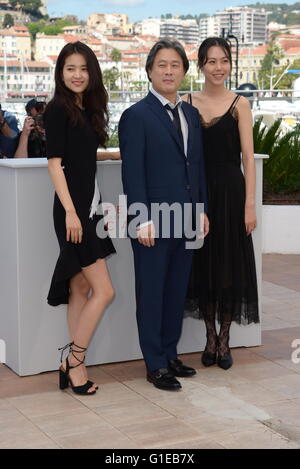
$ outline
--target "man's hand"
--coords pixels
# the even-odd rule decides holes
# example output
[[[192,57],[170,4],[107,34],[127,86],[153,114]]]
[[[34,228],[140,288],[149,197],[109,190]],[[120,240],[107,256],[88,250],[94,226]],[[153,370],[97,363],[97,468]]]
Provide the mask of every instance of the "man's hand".
[[[155,228],[153,222],[151,222],[147,225],[141,228],[137,229],[137,235],[139,243],[145,245],[143,246],[149,247],[154,246],[155,242]]]
[[[200,235],[197,237],[201,238],[205,238],[209,232],[209,220],[206,213],[201,213],[200,216]]]
[[[209,220],[205,212],[204,217],[204,237],[206,237],[209,232],[210,225]]]
[[[34,119],[33,121],[32,117],[26,117],[24,121],[22,133],[25,132],[23,133],[27,136],[29,136],[32,130],[33,130],[35,126]]]

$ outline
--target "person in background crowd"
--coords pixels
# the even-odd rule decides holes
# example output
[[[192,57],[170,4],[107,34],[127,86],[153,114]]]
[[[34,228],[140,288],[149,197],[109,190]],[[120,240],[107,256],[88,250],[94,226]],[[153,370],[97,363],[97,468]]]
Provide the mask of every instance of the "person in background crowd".
[[[16,117],[10,112],[2,109],[0,103],[0,158],[9,158],[13,157],[17,147],[17,137],[19,133],[18,124]]]
[[[45,109],[46,103],[32,99],[26,104],[25,108],[28,116],[25,118],[23,128],[18,140],[18,145],[14,157],[17,158],[41,158],[46,157],[46,140],[43,119],[43,114]]]
[[[36,99],[32,99],[26,104],[25,108],[27,115],[33,117],[44,112],[46,106],[46,102],[42,101],[37,101]]]

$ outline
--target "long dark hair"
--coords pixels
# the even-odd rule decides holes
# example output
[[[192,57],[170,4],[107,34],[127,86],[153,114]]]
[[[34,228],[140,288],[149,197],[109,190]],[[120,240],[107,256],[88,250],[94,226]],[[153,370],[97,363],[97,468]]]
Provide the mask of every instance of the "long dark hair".
[[[232,69],[232,57],[230,45],[228,43],[224,38],[216,37],[210,37],[206,39],[201,43],[201,44],[198,51],[198,66],[200,69],[206,64],[208,51],[211,47],[216,46],[221,48],[224,52],[230,63]]]
[[[108,138],[108,114],[107,110],[108,96],[103,83],[102,74],[98,61],[94,53],[88,46],[78,40],[77,42],[66,44],[62,49],[57,60],[55,72],[55,89],[54,96],[52,100],[64,106],[70,118],[71,125],[75,125],[79,123],[83,123],[83,119],[79,109],[76,103],[76,93],[67,88],[63,80],[63,69],[67,57],[75,53],[81,54],[85,58],[89,77],[89,82],[87,87],[83,94],[83,106],[87,111],[90,117],[92,125],[99,136],[100,140],[100,145],[104,147]]]

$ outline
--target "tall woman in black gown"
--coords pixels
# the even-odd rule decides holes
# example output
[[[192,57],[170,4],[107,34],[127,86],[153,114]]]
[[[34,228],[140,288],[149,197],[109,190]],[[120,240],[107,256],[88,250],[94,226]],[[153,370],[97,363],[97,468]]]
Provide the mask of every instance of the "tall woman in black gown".
[[[198,54],[198,64],[205,77],[204,90],[185,97],[199,110],[202,126],[208,190],[208,216],[210,223],[210,231],[205,240],[203,248],[196,251],[189,286],[187,304],[187,313],[205,320],[207,335],[207,344],[202,356],[202,362],[206,367],[217,363],[222,369],[231,368],[232,360],[229,345],[229,333],[232,320],[242,325],[259,321],[255,262],[251,234],[256,225],[255,200],[255,165],[253,149],[251,109],[247,99],[237,95],[224,87],[224,83],[230,74],[232,65],[231,52],[227,42],[220,38],[208,38],[201,44]],[[218,335],[216,329],[216,319],[220,324],[220,330]],[[241,170],[241,152],[244,171],[244,176]]]
[[[44,116],[47,146],[48,167],[55,190],[55,195],[53,212],[55,229],[60,247],[60,254],[54,272],[48,296],[48,303],[53,306],[61,304],[68,304],[68,321],[71,343],[62,348],[62,352],[69,347],[69,355],[60,367],[60,388],[64,389],[70,383],[74,392],[80,394],[95,394],[97,386],[87,379],[87,373],[84,364],[85,352],[103,311],[113,297],[114,291],[106,264],[105,257],[115,252],[110,238],[99,239],[96,232],[96,226],[100,219],[96,212],[100,197],[99,190],[95,179],[97,151],[99,145],[104,146],[107,139],[107,94],[102,81],[102,75],[96,56],[90,48],[81,42],[65,45],[58,57],[55,74],[55,94],[47,107]]]

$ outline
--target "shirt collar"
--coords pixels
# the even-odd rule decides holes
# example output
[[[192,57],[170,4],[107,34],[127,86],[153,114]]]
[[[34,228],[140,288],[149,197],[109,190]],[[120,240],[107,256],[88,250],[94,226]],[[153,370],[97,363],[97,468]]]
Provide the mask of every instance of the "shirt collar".
[[[180,107],[182,103],[182,100],[179,94],[177,93],[176,103],[175,104],[171,102],[166,98],[160,94],[152,87],[151,86],[150,91],[162,104],[164,106],[168,105],[173,109],[179,104]]]

